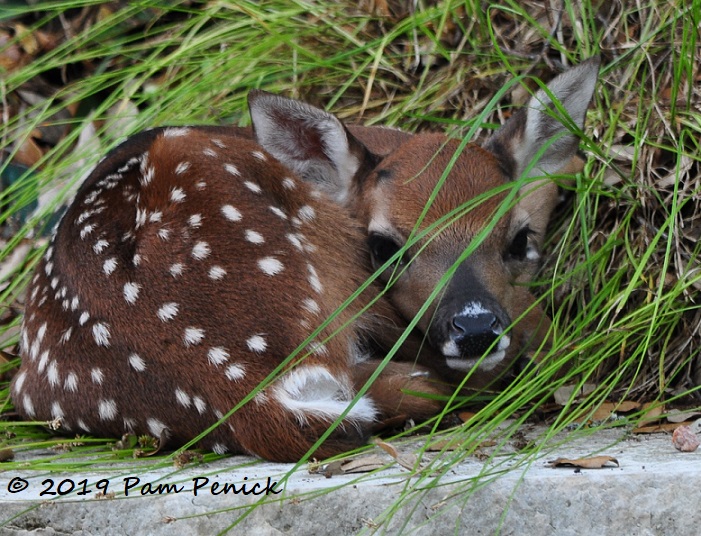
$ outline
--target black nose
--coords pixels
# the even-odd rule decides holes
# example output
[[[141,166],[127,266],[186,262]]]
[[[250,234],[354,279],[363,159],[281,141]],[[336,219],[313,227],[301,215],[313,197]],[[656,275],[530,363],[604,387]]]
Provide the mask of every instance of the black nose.
[[[466,357],[477,357],[482,356],[491,346],[493,351],[497,349],[492,346],[503,330],[503,328],[496,315],[492,312],[484,311],[484,312],[465,314],[459,314],[453,317],[452,324],[451,337],[460,350],[461,354]]]

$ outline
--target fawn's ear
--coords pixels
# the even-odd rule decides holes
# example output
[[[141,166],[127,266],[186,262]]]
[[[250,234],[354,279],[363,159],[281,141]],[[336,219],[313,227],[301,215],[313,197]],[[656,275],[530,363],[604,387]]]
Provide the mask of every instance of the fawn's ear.
[[[547,90],[541,89],[533,95],[527,105],[516,113],[484,143],[484,147],[494,153],[514,180],[527,176],[545,176],[557,173],[571,172],[578,162],[577,158],[578,138],[567,123],[579,130],[583,129],[588,106],[592,98],[598,75],[600,59],[597,55],[554,78],[547,86]],[[522,190],[517,212],[523,215],[519,217],[534,231],[534,238],[539,247],[542,242],[550,214],[557,202],[557,186],[548,179],[528,183]],[[557,102],[566,113],[560,112],[553,101]]]
[[[512,168],[512,178],[517,179],[523,176],[524,170],[532,166],[529,176],[553,174],[565,167],[575,154],[578,146],[578,138],[567,125],[568,120],[567,115],[576,129],[583,129],[587,109],[592,98],[597,79],[600,60],[598,56],[591,58],[554,78],[547,86],[547,90],[541,89],[536,92],[525,107],[516,113],[485,143],[484,147],[492,151],[506,164],[507,169]],[[559,113],[553,100],[557,101],[567,114]],[[542,151],[536,163],[532,161]]]
[[[363,144],[356,139],[336,117],[325,111],[305,103],[254,89],[248,96],[248,100],[255,140],[267,151],[302,178],[312,184],[340,204],[346,204],[356,174],[360,171],[369,171],[374,165],[374,157]]]

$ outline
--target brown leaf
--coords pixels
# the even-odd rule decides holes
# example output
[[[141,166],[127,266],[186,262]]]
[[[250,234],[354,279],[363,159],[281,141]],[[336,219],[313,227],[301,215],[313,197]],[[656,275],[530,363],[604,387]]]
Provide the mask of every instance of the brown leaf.
[[[464,412],[460,412],[457,414],[459,419],[464,423],[468,421],[476,415],[476,413],[467,411],[462,411]]]
[[[552,468],[561,467],[573,467],[591,469],[595,469],[607,467],[607,464],[612,463],[619,467],[621,467],[617,459],[609,456],[594,456],[594,457],[575,459],[558,458],[548,462]]]
[[[416,455],[411,453],[401,453],[392,445],[379,439],[375,438],[373,442],[394,458],[399,465],[408,470],[413,470],[417,467],[418,459]]]
[[[341,474],[360,473],[368,472],[379,469],[387,465],[387,461],[378,455],[368,455],[353,459],[340,462],[339,467]]]
[[[602,421],[610,418],[613,413],[626,413],[638,409],[640,404],[632,401],[612,402],[606,402],[602,403],[588,419],[594,421]],[[582,417],[576,421],[581,423],[586,417]]]
[[[683,424],[681,423],[660,423],[650,425],[637,427],[632,430],[632,433],[637,434],[642,434],[665,433],[671,432]]]
[[[652,403],[647,403],[642,406],[642,411],[643,415],[638,422],[638,427],[645,427],[652,423],[659,421],[660,417],[665,411],[664,405],[660,404],[657,401]]]

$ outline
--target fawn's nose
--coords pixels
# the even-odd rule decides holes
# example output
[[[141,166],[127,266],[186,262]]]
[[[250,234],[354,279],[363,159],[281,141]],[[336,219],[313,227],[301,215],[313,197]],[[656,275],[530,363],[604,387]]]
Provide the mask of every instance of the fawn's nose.
[[[460,350],[460,354],[467,357],[478,357],[482,355],[491,347],[502,332],[503,328],[496,315],[489,311],[472,314],[458,314],[453,317],[451,327],[451,338]]]

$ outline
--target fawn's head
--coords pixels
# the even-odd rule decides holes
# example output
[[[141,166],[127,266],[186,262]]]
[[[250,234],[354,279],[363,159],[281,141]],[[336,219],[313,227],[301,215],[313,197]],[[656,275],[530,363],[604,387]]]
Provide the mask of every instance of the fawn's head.
[[[417,326],[429,342],[431,366],[448,376],[459,377],[475,367],[491,375],[501,371],[517,357],[546,339],[547,322],[522,283],[531,279],[538,266],[539,254],[550,214],[557,201],[557,186],[548,179],[537,179],[566,168],[577,152],[577,138],[562,122],[568,115],[575,127],[581,130],[596,81],[599,62],[596,57],[554,79],[545,90],[541,89],[481,147],[437,134],[406,135],[389,129],[347,127],[330,114],[309,105],[260,92],[251,93],[249,100],[255,137],[264,148],[336,202],[349,208],[365,228],[371,267],[376,270],[383,268],[380,279],[391,284],[387,293],[394,307],[407,323],[421,313]],[[523,178],[519,192],[511,185]],[[516,201],[506,206],[507,197]]]

